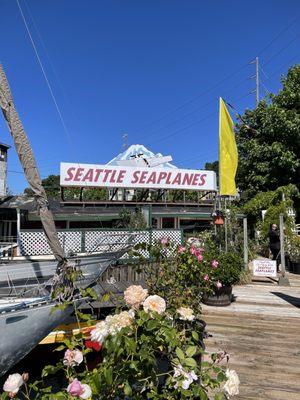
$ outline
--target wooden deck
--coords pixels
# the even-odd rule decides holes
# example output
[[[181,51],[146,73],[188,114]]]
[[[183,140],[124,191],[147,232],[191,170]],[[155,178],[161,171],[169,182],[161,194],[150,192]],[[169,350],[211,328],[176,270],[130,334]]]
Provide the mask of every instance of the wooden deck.
[[[287,274],[290,280],[291,287],[278,286],[276,282],[269,280],[254,282],[250,285],[234,287],[234,293],[236,300],[231,306],[222,308],[203,306],[203,312],[207,325],[207,331],[214,336],[206,340],[207,351],[226,350],[230,355],[228,368],[236,370],[239,375],[241,383],[240,388],[240,395],[234,399],[300,400],[300,275]]]

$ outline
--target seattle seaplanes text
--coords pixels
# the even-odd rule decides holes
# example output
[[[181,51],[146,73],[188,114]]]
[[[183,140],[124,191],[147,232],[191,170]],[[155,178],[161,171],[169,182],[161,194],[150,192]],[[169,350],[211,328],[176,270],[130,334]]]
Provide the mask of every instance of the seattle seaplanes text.
[[[182,169],[137,167],[104,165],[69,163],[60,163],[60,185],[64,187],[73,186],[86,187],[84,186],[92,187],[137,188],[160,189],[176,189],[214,191],[216,190],[216,176],[215,171]]]

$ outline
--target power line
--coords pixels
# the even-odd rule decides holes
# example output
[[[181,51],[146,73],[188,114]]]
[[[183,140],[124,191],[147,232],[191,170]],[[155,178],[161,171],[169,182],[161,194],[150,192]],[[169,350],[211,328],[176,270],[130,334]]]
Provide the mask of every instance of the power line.
[[[257,56],[259,56],[268,48],[284,33],[299,19],[299,16],[296,17],[296,18],[292,20],[290,24],[289,24],[278,33],[266,46],[257,53]]]
[[[276,57],[280,54],[286,49],[300,37],[300,34],[299,34],[295,37],[284,46],[276,53],[266,61],[263,65],[264,66],[268,65],[272,59]]]
[[[147,134],[148,135],[139,136],[139,140],[145,138],[149,139],[149,132],[151,137],[156,136],[161,130],[169,128],[169,127],[178,122],[180,122],[184,119],[203,109],[207,107],[211,104],[215,102],[214,98],[199,107],[195,108],[195,109],[179,118],[178,118],[166,125],[164,125],[154,130],[150,130]],[[245,82],[248,81],[248,77],[240,81],[235,85],[230,88],[230,89],[225,91],[224,93],[229,93],[236,89],[238,87]]]
[[[278,68],[274,70],[273,71],[273,72],[269,77],[268,79],[270,79],[285,67],[287,66],[291,66],[291,63],[296,59],[298,59],[299,60],[298,62],[300,63],[300,56],[298,53],[297,55],[293,57],[287,62],[286,62],[283,64]]]
[[[166,136],[161,138],[160,140],[156,141],[156,143],[159,143],[168,139],[172,138],[182,132],[190,128],[191,127],[196,125],[208,119],[217,114],[218,114],[218,111],[215,111],[207,115],[203,118],[192,123]],[[252,93],[247,93],[247,94],[242,96],[235,100],[236,101],[238,101],[244,98],[249,96]]]
[[[144,130],[145,127],[154,125],[162,120],[167,116],[172,114],[180,110],[190,104],[194,102],[206,94],[212,91],[219,86],[224,82],[234,76],[241,70],[247,66],[249,64],[244,64],[232,73],[228,75],[210,88],[202,92],[198,95],[185,102],[179,106],[172,110],[164,114],[159,118],[155,120],[154,120],[140,128],[140,130]]]
[[[27,22],[19,1],[20,0],[16,0],[17,5],[19,10],[26,29],[28,35],[35,54],[45,80],[50,94],[58,114],[60,120],[67,138],[71,147],[72,147],[72,141],[70,133],[67,127],[65,122],[61,111],[57,101],[54,94],[52,87],[48,78],[42,62],[37,49],[36,45],[32,36]]]
[[[145,125],[140,128],[142,130],[148,126],[152,126],[158,123],[164,119],[168,116],[180,110],[191,103],[199,99],[199,98],[213,90],[227,80],[234,76],[242,69],[249,64],[244,64],[246,65],[243,65],[232,73],[224,78],[211,88],[206,91],[205,91],[185,102],[181,105],[174,109],[162,115],[160,118],[156,119]],[[298,16],[294,19],[285,27],[266,45],[257,53],[257,57],[259,56],[275,42],[279,37],[293,26],[295,23],[299,18],[299,16]]]

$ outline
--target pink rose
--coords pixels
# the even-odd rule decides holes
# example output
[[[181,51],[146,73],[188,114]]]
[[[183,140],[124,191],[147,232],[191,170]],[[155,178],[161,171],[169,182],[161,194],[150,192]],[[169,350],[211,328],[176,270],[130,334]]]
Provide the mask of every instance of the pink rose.
[[[75,379],[68,385],[67,389],[68,393],[72,396],[77,397],[84,393],[84,389],[82,385],[81,382],[76,379]]]
[[[205,274],[204,278],[202,278],[206,281],[209,281],[209,277],[208,274]]]
[[[182,253],[185,252],[186,248],[185,246],[179,246],[178,249],[178,253]]]
[[[169,243],[169,239],[167,238],[162,238],[160,241],[160,243],[164,246],[168,244]]]
[[[219,263],[218,261],[214,260],[213,260],[211,264],[211,265],[213,268],[217,268]]]
[[[190,249],[190,253],[193,255],[195,255],[197,253],[197,249],[196,248],[192,246]]]
[[[70,367],[78,365],[83,361],[83,355],[81,351],[77,349],[73,350],[67,349],[64,355],[63,364],[69,367]]]
[[[222,287],[222,283],[219,281],[217,281],[216,285],[217,289],[220,289]]]
[[[197,257],[198,261],[201,262],[202,262],[203,258],[202,254],[198,254]]]
[[[67,390],[70,395],[74,397],[79,397],[84,400],[85,400],[89,399],[92,395],[92,391],[89,385],[85,384],[83,384],[79,381],[76,379],[74,379],[68,386]]]

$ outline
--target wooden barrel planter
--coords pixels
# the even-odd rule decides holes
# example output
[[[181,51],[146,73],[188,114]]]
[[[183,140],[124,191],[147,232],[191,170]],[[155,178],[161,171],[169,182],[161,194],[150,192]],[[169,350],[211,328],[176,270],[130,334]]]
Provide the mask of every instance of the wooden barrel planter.
[[[214,294],[205,295],[202,300],[203,303],[207,305],[219,307],[228,306],[231,304],[232,298],[232,286],[227,287],[225,286],[218,289],[216,290]]]
[[[295,274],[300,274],[300,260],[295,261],[297,262],[293,262],[293,267],[292,272]]]

